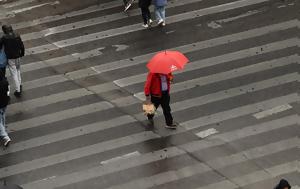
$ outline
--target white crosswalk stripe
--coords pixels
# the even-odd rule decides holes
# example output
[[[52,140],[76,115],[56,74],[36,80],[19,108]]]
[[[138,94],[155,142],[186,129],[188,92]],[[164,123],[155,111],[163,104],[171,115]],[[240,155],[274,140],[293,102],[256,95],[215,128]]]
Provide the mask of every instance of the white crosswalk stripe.
[[[158,35],[160,28],[154,28],[144,31],[138,20],[140,13],[136,2],[127,13],[120,12],[123,8],[122,1],[116,0],[101,2],[97,5],[75,11],[28,20],[26,16],[20,20],[12,17],[22,15],[32,9],[43,9],[49,5],[58,5],[64,1],[46,1],[26,0],[2,3],[0,17],[11,11],[12,27],[19,31],[28,48],[22,67],[24,96],[20,99],[13,99],[7,110],[7,126],[13,141],[9,148],[0,151],[0,179],[19,184],[26,189],[68,189],[72,188],[145,189],[177,188],[222,189],[252,188],[257,185],[272,188],[282,176],[291,179],[292,188],[299,188],[299,181],[294,181],[299,174],[300,141],[299,136],[299,76],[300,21],[294,17],[280,18],[280,15],[273,15],[270,19],[271,12],[282,11],[273,0],[230,0],[211,2],[207,0],[170,0],[167,11],[167,27],[161,29],[161,41],[169,43],[156,46],[152,44],[158,40],[149,38],[153,34]],[[156,113],[154,129],[147,125],[147,118],[140,109],[144,99],[143,87],[148,70],[143,67],[153,55],[165,48],[181,51],[192,60],[183,70],[174,74],[175,80],[171,87],[171,106],[174,117],[179,123],[177,130],[171,131],[163,128],[163,112],[160,107]],[[188,31],[195,31],[195,40],[186,42],[189,36],[178,37]],[[296,2],[285,7],[292,9],[300,4]],[[260,23],[253,24],[253,20],[267,18]],[[218,27],[211,27],[210,23],[218,24]],[[248,23],[247,27],[239,23]]]

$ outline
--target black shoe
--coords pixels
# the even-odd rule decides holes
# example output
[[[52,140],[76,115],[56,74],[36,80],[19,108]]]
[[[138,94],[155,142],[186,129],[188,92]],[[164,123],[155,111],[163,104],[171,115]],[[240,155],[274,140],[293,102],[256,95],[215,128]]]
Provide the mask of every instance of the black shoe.
[[[23,92],[22,85],[20,85],[20,92],[22,93]]]
[[[21,92],[15,91],[14,94],[17,98],[20,98],[21,96]]]
[[[170,129],[177,129],[178,124],[176,123],[174,123],[170,125],[166,125],[165,128]]]

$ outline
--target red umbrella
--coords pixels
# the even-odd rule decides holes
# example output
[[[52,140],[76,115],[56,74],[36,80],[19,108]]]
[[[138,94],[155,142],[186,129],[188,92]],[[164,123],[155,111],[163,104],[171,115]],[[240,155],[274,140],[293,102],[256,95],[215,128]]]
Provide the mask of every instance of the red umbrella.
[[[152,59],[151,59],[147,65],[148,68],[150,72],[155,73],[167,74],[175,71],[181,69],[185,68],[184,67],[188,62],[188,61],[187,57],[180,52],[176,51],[165,51],[157,53]]]

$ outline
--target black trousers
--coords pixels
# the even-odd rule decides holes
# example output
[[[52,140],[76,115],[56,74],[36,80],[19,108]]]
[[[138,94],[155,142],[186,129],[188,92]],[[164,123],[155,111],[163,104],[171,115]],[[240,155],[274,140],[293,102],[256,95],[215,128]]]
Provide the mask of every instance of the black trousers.
[[[6,74],[6,68],[4,67],[2,68],[0,68],[0,79],[4,78]]]
[[[157,109],[160,105],[161,105],[165,119],[167,125],[172,125],[173,123],[173,118],[171,113],[170,102],[170,96],[168,92],[163,92],[162,97],[159,97],[151,96],[151,101]],[[153,119],[154,115],[148,115],[148,119]]]
[[[125,7],[127,5],[128,1],[129,0],[123,0]]]
[[[150,7],[142,7],[141,9],[143,21],[144,21],[144,25],[145,23],[146,25],[151,18],[151,14],[149,8]]]

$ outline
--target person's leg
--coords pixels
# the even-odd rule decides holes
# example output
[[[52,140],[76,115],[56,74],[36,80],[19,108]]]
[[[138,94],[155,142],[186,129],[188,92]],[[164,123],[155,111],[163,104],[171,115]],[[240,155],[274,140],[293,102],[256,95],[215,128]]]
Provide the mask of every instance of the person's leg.
[[[19,74],[18,69],[17,71],[16,60],[14,59],[10,60],[8,60],[8,67],[9,69],[14,82],[15,88],[16,91],[19,92],[20,92]]]
[[[147,8],[141,8],[142,16],[144,24],[145,26],[148,22],[147,13]]]
[[[10,139],[6,131],[5,122],[5,108],[0,108],[0,135],[1,139],[7,140],[11,140]]]
[[[162,6],[161,9],[160,14],[161,12],[161,16],[164,22],[166,21],[165,12],[165,6]]]
[[[151,15],[151,11],[150,13],[149,7],[146,8],[147,22],[151,22],[152,22]],[[151,24],[152,23],[150,23],[150,24]]]
[[[6,72],[6,68],[4,67],[2,68],[0,68],[0,79],[1,79],[5,78]]]
[[[22,87],[21,89],[22,84],[21,73],[21,60],[19,57],[17,60],[16,58],[16,63],[17,75],[20,88],[20,92],[22,92]]]
[[[159,106],[161,102],[161,99],[158,97],[151,96],[151,101],[155,107],[157,109]],[[154,116],[154,114],[149,114],[147,115],[148,119],[148,120],[152,120]]]
[[[164,118],[165,116],[166,125],[169,126],[173,125],[173,118],[171,113],[170,102],[170,97],[168,93],[164,93],[162,97],[161,104],[163,110]]]
[[[160,11],[160,7],[156,6],[155,7],[155,13],[157,22],[160,22],[162,19]]]
[[[125,7],[127,5],[128,1],[127,0],[123,0]]]

